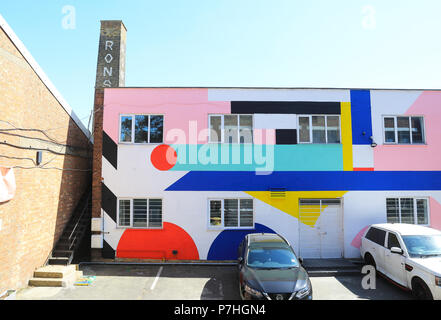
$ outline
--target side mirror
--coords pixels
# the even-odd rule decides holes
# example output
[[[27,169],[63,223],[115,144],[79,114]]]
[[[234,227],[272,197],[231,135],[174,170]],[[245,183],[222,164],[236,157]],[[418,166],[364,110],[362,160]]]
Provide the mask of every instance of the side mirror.
[[[401,248],[397,247],[391,247],[390,252],[391,250],[391,253],[399,254],[403,254],[403,250]]]
[[[303,258],[300,258],[299,256],[298,260],[301,265],[303,265]]]
[[[238,257],[238,259],[237,259],[239,264],[242,264],[243,262],[243,257]]]

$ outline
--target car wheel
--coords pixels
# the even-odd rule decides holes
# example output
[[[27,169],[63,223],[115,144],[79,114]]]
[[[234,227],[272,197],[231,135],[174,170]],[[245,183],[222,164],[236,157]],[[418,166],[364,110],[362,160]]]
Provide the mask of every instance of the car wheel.
[[[366,265],[372,265],[375,269],[376,271],[376,264],[374,259],[370,253],[366,253],[364,260]]]
[[[418,278],[415,278],[412,282],[412,293],[414,297],[418,300],[433,300],[433,297],[430,291],[430,290],[424,281]]]

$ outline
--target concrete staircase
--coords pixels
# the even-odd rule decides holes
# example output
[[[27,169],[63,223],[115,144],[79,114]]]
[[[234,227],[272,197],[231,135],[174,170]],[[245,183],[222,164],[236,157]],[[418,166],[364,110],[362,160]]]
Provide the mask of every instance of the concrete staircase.
[[[83,272],[78,270],[78,265],[70,265],[66,266],[54,265],[48,265],[37,269],[34,273],[33,277],[29,281],[29,286],[40,287],[66,287],[73,286],[74,283],[83,276]]]

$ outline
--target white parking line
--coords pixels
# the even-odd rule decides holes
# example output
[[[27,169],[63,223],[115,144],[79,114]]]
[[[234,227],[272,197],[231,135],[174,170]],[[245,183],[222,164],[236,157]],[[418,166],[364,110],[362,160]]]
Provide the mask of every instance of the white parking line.
[[[159,279],[161,273],[163,269],[163,267],[162,265],[159,269],[155,279],[150,289],[153,290],[154,290],[155,287],[157,282]]]

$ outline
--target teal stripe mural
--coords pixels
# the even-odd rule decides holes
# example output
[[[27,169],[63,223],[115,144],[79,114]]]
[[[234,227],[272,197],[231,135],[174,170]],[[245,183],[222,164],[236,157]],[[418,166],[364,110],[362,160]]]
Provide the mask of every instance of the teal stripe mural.
[[[176,145],[171,145],[177,153],[177,163],[169,170],[176,171],[253,171],[257,170],[266,171],[339,171],[343,170],[343,153],[341,144],[324,144],[320,145],[316,144],[279,145],[225,144]]]

